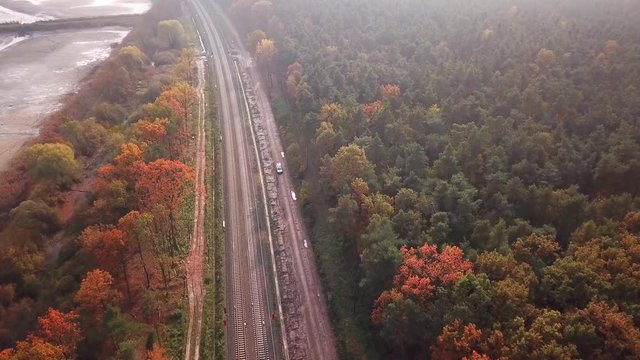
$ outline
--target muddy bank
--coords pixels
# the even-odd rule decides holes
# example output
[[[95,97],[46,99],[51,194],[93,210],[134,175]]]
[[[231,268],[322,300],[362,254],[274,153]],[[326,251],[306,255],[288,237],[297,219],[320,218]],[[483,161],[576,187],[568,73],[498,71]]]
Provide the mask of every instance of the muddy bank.
[[[4,169],[11,158],[26,141],[38,135],[40,122],[60,106],[60,102],[64,95],[73,92],[81,79],[88,74],[90,70],[109,55],[112,45],[119,43],[131,29],[122,27],[110,27],[84,30],[64,30],[49,32],[40,32],[25,36],[0,35],[0,170]],[[141,14],[150,9],[151,0],[0,0],[0,23],[17,21],[27,23],[43,20],[126,14]]]
[[[0,0],[0,23],[13,21],[24,22],[33,22],[41,20],[51,19],[85,17],[126,14],[141,14],[149,10],[151,4],[151,0],[38,0]]]
[[[0,169],[4,168],[9,160],[19,149],[24,142],[38,135],[40,122],[60,105],[60,101],[64,95],[74,91],[79,81],[100,61],[109,56],[112,45],[120,42],[128,33],[130,29],[113,27],[97,29],[59,32],[41,33],[19,38],[9,37],[0,38],[0,50],[3,44],[14,43],[0,52]]]

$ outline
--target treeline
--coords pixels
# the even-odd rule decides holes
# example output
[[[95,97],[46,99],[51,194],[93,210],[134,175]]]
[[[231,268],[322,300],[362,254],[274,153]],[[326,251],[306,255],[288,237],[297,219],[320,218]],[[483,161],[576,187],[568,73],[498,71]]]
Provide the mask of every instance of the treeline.
[[[640,131],[640,7],[625,1],[467,1],[313,0],[303,2],[276,0],[222,2],[246,34],[246,45],[255,53],[270,88],[272,103],[287,150],[288,170],[297,178],[323,277],[342,358],[525,359],[632,359],[640,357],[639,227]]]
[[[192,116],[197,94],[191,83],[195,80],[194,51],[188,48],[187,35],[181,23],[171,18],[180,13],[179,4],[168,0],[158,2],[106,61],[88,77],[76,96],[68,101],[62,110],[51,117],[38,140],[17,157],[0,191],[2,213],[0,233],[0,344],[0,359],[66,359],[79,358],[166,359],[182,355],[182,302],[184,298],[184,273],[182,263],[188,250],[188,241],[192,226],[188,197],[193,196],[192,152],[188,150],[192,135]]]

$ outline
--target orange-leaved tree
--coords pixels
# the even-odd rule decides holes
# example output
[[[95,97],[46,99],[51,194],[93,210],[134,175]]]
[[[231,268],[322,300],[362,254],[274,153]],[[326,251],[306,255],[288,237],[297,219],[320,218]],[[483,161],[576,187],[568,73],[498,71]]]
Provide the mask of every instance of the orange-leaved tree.
[[[176,216],[190,188],[188,185],[194,178],[194,172],[193,168],[179,161],[175,161],[159,159],[143,166],[135,186],[143,210],[148,210],[153,211],[159,208],[167,211],[170,230],[169,236],[171,244],[170,251],[178,250],[178,245],[176,239],[176,228],[175,226]]]
[[[183,134],[187,134],[187,124],[192,112],[192,108],[198,97],[196,90],[192,86],[185,82],[177,82],[177,83],[163,91],[156,101],[160,105],[169,107],[175,115],[180,116],[182,130]]]
[[[378,100],[371,103],[366,104],[362,105],[362,110],[366,118],[370,121],[383,109],[383,105],[382,101]]]
[[[154,144],[156,144],[163,140],[167,133],[166,127],[168,123],[168,119],[164,118],[156,118],[153,122],[145,119],[140,120],[132,126],[133,132],[137,138],[139,138],[142,143],[148,146]]]
[[[142,226],[140,222],[140,213],[134,209],[118,220],[118,228],[123,231],[126,238],[126,242],[130,244],[130,246],[134,247],[138,255],[145,274],[146,283],[146,287],[150,288],[150,278],[144,258],[143,253],[143,241],[145,240],[145,236],[143,236]]]
[[[23,360],[65,360],[68,358],[65,354],[62,346],[52,344],[37,336],[29,335],[25,341],[18,341],[15,350],[11,349],[4,350],[0,355],[0,359]]]
[[[165,351],[163,347],[158,344],[154,344],[153,348],[147,354],[147,360],[168,360],[171,359],[167,356]]]
[[[121,152],[115,157],[113,162],[116,174],[120,176],[129,182],[133,182],[137,175],[139,169],[142,165],[143,161],[143,152],[137,144],[133,143],[126,143],[121,146]]]
[[[401,93],[399,86],[391,84],[385,84],[380,86],[380,93],[383,100],[390,100],[388,101],[396,100],[400,97]]]
[[[454,246],[447,247],[439,253],[435,245],[425,244],[418,248],[408,248],[404,246],[400,249],[405,259],[394,277],[394,288],[383,292],[375,304],[372,316],[373,323],[380,323],[383,319],[385,309],[395,297],[407,297],[424,308],[430,303],[433,298],[436,286],[453,285],[463,275],[472,271],[472,263],[464,259],[462,250]],[[391,292],[397,295],[389,296]]]
[[[119,292],[113,287],[113,277],[107,271],[96,269],[87,273],[81,284],[80,289],[76,292],[74,300],[79,304],[81,310],[85,310],[92,314],[95,321],[100,321],[108,305],[115,303],[119,300],[120,296]]]
[[[441,335],[437,337],[437,342],[432,348],[431,356],[433,359],[450,360],[462,359],[463,360],[482,359],[507,360],[508,347],[504,343],[503,334],[499,331],[495,330],[486,334],[474,324],[467,324],[463,326],[458,320],[454,320],[451,324],[446,325],[443,329]]]
[[[140,172],[140,168],[144,165],[143,153],[139,146],[135,143],[130,142],[122,145],[120,153],[116,156],[112,162],[105,164],[98,168],[96,178],[92,186],[92,191],[95,196],[94,207],[101,212],[101,221],[116,221],[108,217],[114,215],[118,216],[123,214],[127,210],[135,203],[134,192],[134,188],[137,177]]]
[[[407,345],[417,344],[424,345],[421,333],[435,325],[429,323],[429,312],[434,310],[434,302],[436,298],[437,288],[451,289],[462,276],[472,272],[472,263],[464,259],[462,250],[454,246],[446,247],[439,253],[436,246],[425,243],[422,247],[414,248],[401,247],[401,252],[404,258],[393,279],[393,289],[383,291],[374,303],[371,319],[374,324],[380,327],[382,335],[389,339],[404,352]]]
[[[121,271],[124,276],[129,303],[131,303],[131,292],[127,269],[127,264],[130,256],[128,239],[123,231],[117,228],[102,226],[92,226],[85,229],[79,238],[79,240],[84,249],[95,254],[99,265],[114,274]]]
[[[50,307],[46,315],[38,318],[38,322],[40,327],[40,336],[46,341],[61,348],[66,358],[71,358],[75,357],[76,347],[78,343],[82,340],[82,337],[78,323],[78,314],[73,311],[65,313]]]

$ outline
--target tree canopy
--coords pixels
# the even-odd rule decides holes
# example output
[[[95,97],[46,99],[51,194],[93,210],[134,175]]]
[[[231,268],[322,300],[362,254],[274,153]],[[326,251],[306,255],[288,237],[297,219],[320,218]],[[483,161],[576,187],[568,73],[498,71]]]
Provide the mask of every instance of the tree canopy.
[[[430,1],[357,0],[265,1],[233,1],[229,10],[252,46],[269,40],[278,46],[263,75],[276,83],[271,92],[276,118],[285,147],[307,155],[305,163],[292,173],[299,186],[309,192],[304,201],[321,270],[330,294],[329,303],[342,358],[463,359],[635,358],[638,354],[631,339],[640,325],[633,245],[637,242],[640,162],[640,62],[640,7],[625,1]],[[611,328],[614,317],[622,330]]]

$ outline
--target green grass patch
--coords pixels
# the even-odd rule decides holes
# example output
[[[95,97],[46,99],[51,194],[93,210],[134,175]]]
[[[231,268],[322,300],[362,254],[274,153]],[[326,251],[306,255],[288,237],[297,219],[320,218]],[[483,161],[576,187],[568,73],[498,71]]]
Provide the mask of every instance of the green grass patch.
[[[214,262],[217,255],[214,250],[214,235],[215,225],[218,219],[214,216],[214,203],[216,195],[214,191],[212,195],[214,170],[211,166],[207,166],[205,173],[205,187],[209,195],[206,200],[205,211],[205,259],[204,278],[205,294],[203,316],[203,325],[200,349],[202,358],[210,359],[214,357],[215,353],[214,343],[215,333],[215,294],[217,290],[215,286]],[[213,155],[211,151],[213,142],[212,135],[213,137],[212,121],[214,120],[211,111],[207,111],[205,122],[206,142],[206,164],[213,164]],[[208,80],[205,91],[205,95],[210,109],[214,105],[210,101],[211,84]]]
[[[214,275],[215,297],[214,301],[216,310],[214,339],[215,355],[215,359],[224,360],[226,356],[225,328],[223,323],[225,318],[225,269],[224,265],[225,253],[225,236],[222,222],[224,219],[224,199],[223,188],[222,165],[222,144],[220,138],[221,132],[217,122],[212,121],[213,131],[214,150],[215,156],[214,162],[216,170],[214,176],[214,191],[215,195],[214,210],[214,215],[217,220],[214,232],[214,250],[216,255],[214,259]]]
[[[215,165],[206,169],[206,187],[212,196],[208,197],[205,209],[206,256],[205,269],[205,287],[206,291],[205,300],[203,334],[200,347],[202,357],[208,359],[226,359],[226,351],[224,321],[225,315],[224,237],[223,220],[224,219],[223,186],[222,172],[220,132],[217,119],[216,93],[212,86],[212,82],[208,80],[205,92],[208,104],[205,124],[207,135],[207,150],[213,147],[213,152],[207,151],[207,163]]]
[[[186,301],[182,301],[182,305],[169,316],[164,333],[164,346],[170,358],[177,359],[183,358],[185,349],[185,341],[187,324],[186,305]]]

